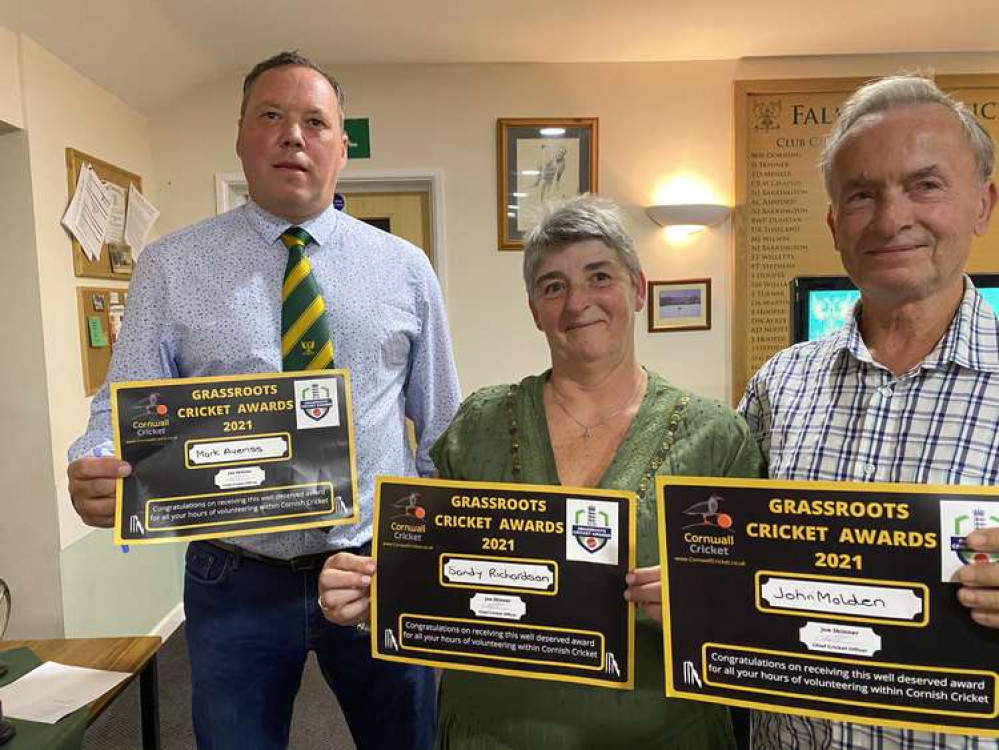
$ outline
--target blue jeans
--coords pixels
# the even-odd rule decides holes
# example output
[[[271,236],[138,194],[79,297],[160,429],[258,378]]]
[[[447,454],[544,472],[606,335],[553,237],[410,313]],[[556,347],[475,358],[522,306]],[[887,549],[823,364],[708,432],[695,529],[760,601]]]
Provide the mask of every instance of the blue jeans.
[[[294,571],[236,555],[203,542],[192,542],[187,550],[185,584],[186,633],[192,671],[194,729],[199,750],[284,750],[287,746],[294,703],[308,651],[315,651],[322,674],[339,701],[358,750],[424,750],[433,746],[436,714],[434,677],[430,669],[371,659],[369,636],[352,627],[335,626],[324,619],[318,607],[318,570]]]

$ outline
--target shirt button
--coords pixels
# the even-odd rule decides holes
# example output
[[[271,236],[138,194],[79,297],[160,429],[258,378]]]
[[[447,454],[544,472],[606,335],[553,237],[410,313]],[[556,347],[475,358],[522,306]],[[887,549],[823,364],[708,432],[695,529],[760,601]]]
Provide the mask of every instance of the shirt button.
[[[881,395],[886,398],[891,398],[893,394],[893,390],[890,386],[886,386],[880,389]]]
[[[876,468],[874,464],[870,463],[865,465],[864,472],[866,476],[871,476],[875,474]]]

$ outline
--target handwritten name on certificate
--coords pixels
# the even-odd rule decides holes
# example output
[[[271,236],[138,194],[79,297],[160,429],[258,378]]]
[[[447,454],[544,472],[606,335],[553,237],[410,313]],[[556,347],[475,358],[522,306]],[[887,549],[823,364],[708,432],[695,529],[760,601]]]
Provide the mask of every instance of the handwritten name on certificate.
[[[943,732],[999,737],[999,640],[995,632],[975,624],[958,600],[953,575],[962,565],[995,561],[993,556],[969,551],[964,539],[974,530],[999,524],[999,495],[995,488],[982,487],[661,477],[657,480],[667,696],[740,705],[766,710],[897,727],[911,727]]]
[[[118,482],[114,538],[117,544],[147,544],[227,537],[356,523],[358,515],[349,376],[344,370],[179,379],[111,384],[112,419],[116,455],[133,465],[132,475]]]
[[[372,652],[376,658],[482,672],[632,689],[634,667],[634,607],[623,599],[626,575],[635,562],[635,498],[633,493],[536,485],[485,483],[378,477],[376,487],[373,547],[378,571],[372,582]]]

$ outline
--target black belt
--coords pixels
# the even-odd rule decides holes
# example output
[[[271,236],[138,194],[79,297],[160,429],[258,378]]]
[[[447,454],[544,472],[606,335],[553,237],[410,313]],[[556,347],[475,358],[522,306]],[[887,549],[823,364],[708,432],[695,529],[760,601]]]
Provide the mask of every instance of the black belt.
[[[303,555],[288,559],[275,558],[259,554],[243,548],[218,540],[207,540],[209,544],[222,550],[239,557],[249,559],[269,565],[289,569],[293,571],[307,571],[321,569],[325,562],[335,551]]]

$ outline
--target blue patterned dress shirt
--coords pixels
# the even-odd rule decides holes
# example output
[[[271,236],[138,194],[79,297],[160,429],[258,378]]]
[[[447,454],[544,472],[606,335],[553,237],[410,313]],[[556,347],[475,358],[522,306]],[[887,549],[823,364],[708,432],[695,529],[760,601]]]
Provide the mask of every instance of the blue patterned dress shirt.
[[[300,225],[315,240],[305,249],[324,296],[335,347],[335,366],[350,370],[361,524],[337,526],[328,532],[313,530],[236,537],[230,542],[262,555],[285,559],[304,554],[355,547],[371,540],[374,475],[429,475],[434,471],[428,449],[449,423],[461,400],[442,295],[425,253],[414,246],[331,208]],[[281,289],[288,251],[278,238],[291,224],[251,203],[173,233],[150,245],[138,260],[129,292],[122,329],[113,354],[107,382],[281,371]],[[106,382],[93,399],[87,432],[70,447],[69,460],[106,451],[111,446],[109,388]],[[407,416],[414,421],[418,445],[415,457],[410,449],[404,423]]]

